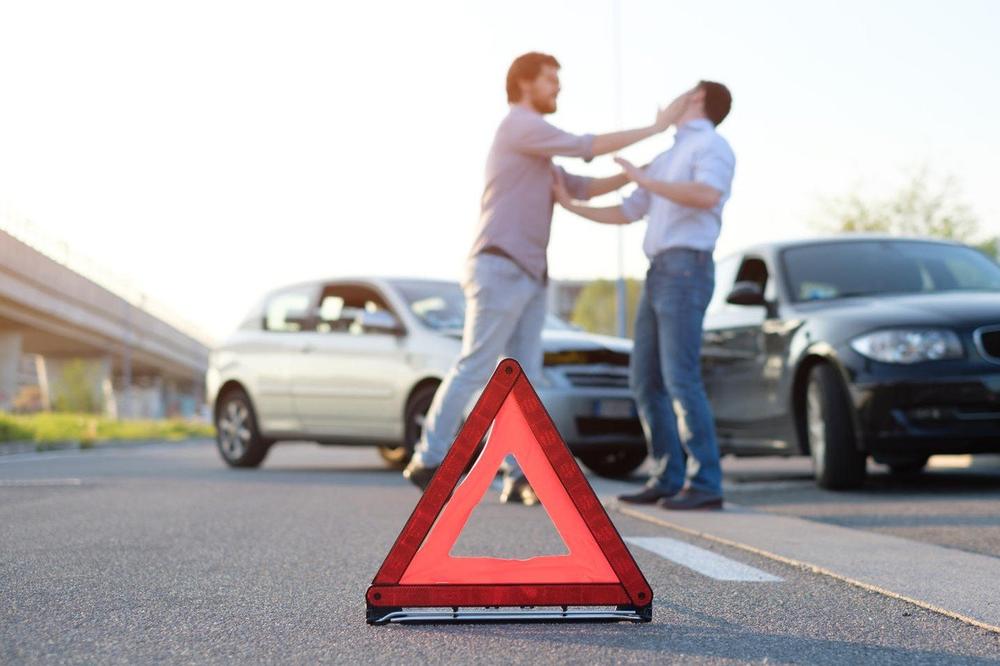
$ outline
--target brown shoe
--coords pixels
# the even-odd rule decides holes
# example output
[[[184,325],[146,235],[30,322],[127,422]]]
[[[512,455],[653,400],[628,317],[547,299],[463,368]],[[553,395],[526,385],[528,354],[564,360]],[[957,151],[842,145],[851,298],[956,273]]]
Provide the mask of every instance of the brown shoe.
[[[672,497],[661,499],[657,504],[664,509],[673,510],[721,510],[723,507],[723,496],[690,488],[685,488]]]

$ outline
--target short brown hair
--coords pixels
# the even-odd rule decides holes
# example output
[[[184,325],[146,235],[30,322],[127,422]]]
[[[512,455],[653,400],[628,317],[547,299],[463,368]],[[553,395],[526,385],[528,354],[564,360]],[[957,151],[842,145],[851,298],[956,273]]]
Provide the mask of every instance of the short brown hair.
[[[705,92],[704,107],[706,116],[717,126],[726,118],[730,111],[732,102],[732,97],[730,92],[726,86],[720,83],[704,80],[699,82],[697,87]]]
[[[543,66],[548,65],[560,69],[560,64],[553,56],[538,52],[530,52],[515,58],[508,71],[506,81],[507,100],[511,103],[518,102],[521,98],[521,93],[518,82],[523,80],[534,81],[539,75]]]

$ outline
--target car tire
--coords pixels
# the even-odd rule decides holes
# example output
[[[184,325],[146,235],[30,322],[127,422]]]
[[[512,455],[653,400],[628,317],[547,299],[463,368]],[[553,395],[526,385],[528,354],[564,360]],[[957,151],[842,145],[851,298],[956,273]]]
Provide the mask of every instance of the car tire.
[[[607,478],[622,478],[628,476],[642,465],[648,455],[645,447],[631,446],[609,450],[577,452],[577,456],[585,466],[599,476]]]
[[[273,442],[260,437],[256,416],[248,396],[242,389],[234,388],[225,392],[219,399],[215,417],[216,437],[217,447],[224,461],[231,467],[252,468],[259,466],[266,456]]]
[[[843,383],[832,366],[824,363],[812,368],[806,390],[805,409],[805,429],[816,480],[819,486],[831,490],[855,488],[861,486],[865,481],[867,456],[858,449],[850,412],[851,408]]]
[[[422,432],[423,422],[437,389],[438,384],[424,386],[414,392],[407,404],[404,414],[404,440],[401,444],[378,446],[378,452],[383,459],[391,468],[402,469],[407,465],[413,454],[414,449],[420,438]]]

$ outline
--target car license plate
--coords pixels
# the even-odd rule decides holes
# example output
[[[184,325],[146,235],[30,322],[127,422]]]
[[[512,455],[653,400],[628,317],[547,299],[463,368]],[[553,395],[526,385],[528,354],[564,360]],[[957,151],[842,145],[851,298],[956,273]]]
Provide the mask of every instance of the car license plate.
[[[636,415],[636,411],[633,400],[628,399],[604,399],[594,401],[594,416],[601,418],[631,418]]]

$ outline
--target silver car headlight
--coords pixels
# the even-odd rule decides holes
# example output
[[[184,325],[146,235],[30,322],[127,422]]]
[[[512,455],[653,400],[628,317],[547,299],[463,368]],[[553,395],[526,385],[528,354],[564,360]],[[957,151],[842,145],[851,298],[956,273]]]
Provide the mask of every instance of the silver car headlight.
[[[854,339],[849,343],[853,349],[865,357],[881,362],[901,364],[909,364],[927,361],[961,358],[964,354],[961,342],[955,332],[945,329],[888,329],[865,334]]]

